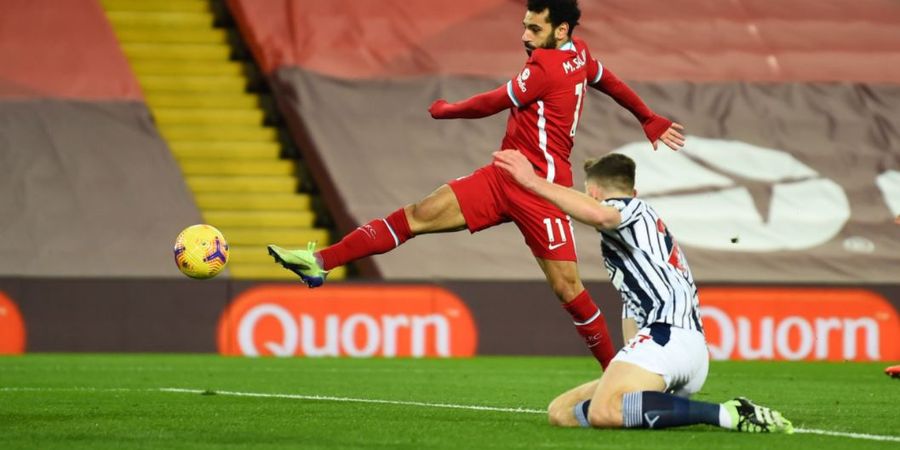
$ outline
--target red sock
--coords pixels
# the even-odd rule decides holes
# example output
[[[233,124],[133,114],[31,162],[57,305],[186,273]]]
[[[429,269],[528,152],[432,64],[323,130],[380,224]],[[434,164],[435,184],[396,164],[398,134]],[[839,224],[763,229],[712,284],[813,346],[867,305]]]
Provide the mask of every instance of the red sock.
[[[586,290],[585,290],[570,302],[563,306],[572,316],[578,332],[586,342],[591,352],[605,370],[614,356],[615,352],[603,315]]]
[[[360,227],[348,234],[339,242],[318,252],[324,270],[330,270],[366,256],[385,253],[397,247],[413,237],[403,207],[382,219],[376,219]]]

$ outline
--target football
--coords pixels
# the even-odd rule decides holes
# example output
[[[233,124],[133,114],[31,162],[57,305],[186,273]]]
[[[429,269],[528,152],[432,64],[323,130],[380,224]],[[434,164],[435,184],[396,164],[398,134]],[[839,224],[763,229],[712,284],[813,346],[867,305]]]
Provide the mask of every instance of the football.
[[[214,277],[224,269],[228,261],[228,245],[222,233],[214,227],[206,224],[197,224],[186,228],[179,234],[175,242],[174,249],[175,261],[179,270],[188,277],[196,279],[208,279]]]

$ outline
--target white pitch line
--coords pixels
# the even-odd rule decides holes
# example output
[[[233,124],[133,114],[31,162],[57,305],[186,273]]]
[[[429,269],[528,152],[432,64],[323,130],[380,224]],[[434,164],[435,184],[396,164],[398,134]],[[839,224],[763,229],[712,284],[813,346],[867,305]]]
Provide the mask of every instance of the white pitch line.
[[[795,428],[795,433],[804,434],[815,434],[829,436],[843,437],[879,441],[900,442],[900,437],[896,436],[879,435],[875,435],[862,433],[842,432],[814,429]]]
[[[149,391],[178,393],[201,394],[208,392],[218,395],[241,397],[264,398],[361,403],[394,405],[466,410],[533,414],[546,414],[545,410],[516,407],[518,408],[424,402],[328,396],[293,394],[263,393],[176,388],[139,389],[119,388],[92,388],[86,387],[58,388],[12,387],[1,387],[0,392],[48,392],[61,391],[94,392],[145,392]],[[814,429],[796,428],[795,432],[799,434],[813,434],[827,436],[890,442],[900,442],[900,436],[878,435],[862,433],[842,432]]]
[[[540,410],[524,408],[514,408],[453,404],[392,400],[359,398],[293,394],[281,394],[223,391],[213,390],[216,395],[244,397],[289,399],[302,400],[325,401],[379,404],[383,404],[437,408],[500,412],[517,413],[546,414],[546,410]],[[200,394],[208,391],[203,390],[176,388],[160,388],[159,390],[165,392],[187,393]]]
[[[511,408],[470,405],[390,400],[326,396],[316,395],[259,393],[226,391],[211,391],[218,395],[245,397],[290,399],[378,404],[385,404],[411,406],[500,412],[539,414],[546,414],[546,410],[541,410],[525,408]],[[893,436],[876,435],[861,433],[838,432],[825,430],[796,428],[794,432],[802,434],[816,434],[820,435],[882,441],[900,442],[900,437]],[[208,391],[195,389],[173,388],[159,388],[160,391],[167,392],[201,394]]]

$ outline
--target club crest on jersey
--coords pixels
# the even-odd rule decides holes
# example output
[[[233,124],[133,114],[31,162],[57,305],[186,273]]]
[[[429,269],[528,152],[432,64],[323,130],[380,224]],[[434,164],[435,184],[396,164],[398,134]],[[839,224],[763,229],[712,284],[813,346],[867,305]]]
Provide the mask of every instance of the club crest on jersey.
[[[519,88],[523,93],[528,91],[525,82],[530,76],[530,69],[526,67],[517,77],[516,80]]]
[[[563,62],[562,66],[566,74],[568,74],[577,70],[584,66],[586,62],[586,53],[583,49],[580,54],[576,54],[575,58],[571,60]]]

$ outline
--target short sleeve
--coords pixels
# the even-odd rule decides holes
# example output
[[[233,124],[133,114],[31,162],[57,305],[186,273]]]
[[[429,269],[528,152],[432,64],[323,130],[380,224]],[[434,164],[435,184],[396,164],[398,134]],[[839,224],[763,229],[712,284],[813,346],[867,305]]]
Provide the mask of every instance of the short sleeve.
[[[507,93],[515,106],[519,108],[529,105],[539,99],[545,92],[549,83],[546,72],[532,57],[519,74],[507,83]]]
[[[602,64],[596,59],[594,59],[586,45],[582,56],[586,62],[585,69],[586,79],[589,85],[595,85],[601,80],[604,68]]]
[[[617,228],[618,230],[629,226],[639,219],[646,209],[642,201],[632,198],[630,199],[608,199],[603,201],[602,204],[617,209],[621,216],[621,221]]]
[[[597,59],[590,58],[587,64],[587,73],[586,73],[588,82],[590,85],[594,85],[598,83],[601,79],[603,74],[603,66]]]

